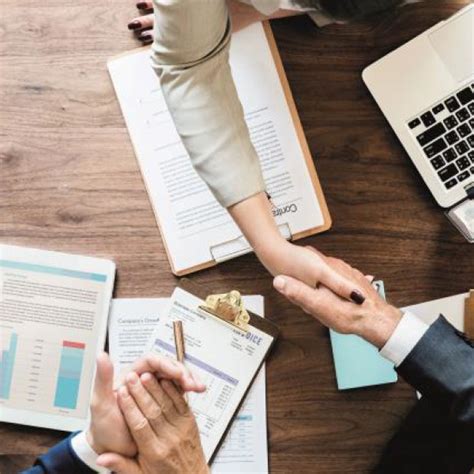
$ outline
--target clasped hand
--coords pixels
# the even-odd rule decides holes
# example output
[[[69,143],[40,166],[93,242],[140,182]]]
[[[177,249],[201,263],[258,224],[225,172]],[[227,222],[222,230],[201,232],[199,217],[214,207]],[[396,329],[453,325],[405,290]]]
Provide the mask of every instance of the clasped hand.
[[[91,403],[91,424],[86,434],[87,441],[98,455],[97,464],[120,474],[183,473],[208,473],[209,471],[203,451],[195,418],[183,396],[184,391],[204,392],[205,388],[188,369],[179,363],[167,358],[150,354],[136,362],[126,377],[123,384],[116,392],[113,388],[113,367],[107,354],[103,353],[98,357],[96,381]]]

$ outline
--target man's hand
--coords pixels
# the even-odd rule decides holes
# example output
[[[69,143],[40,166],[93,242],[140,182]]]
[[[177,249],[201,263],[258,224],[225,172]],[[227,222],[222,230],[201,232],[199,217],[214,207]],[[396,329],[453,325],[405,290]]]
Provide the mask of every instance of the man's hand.
[[[361,288],[366,298],[362,305],[355,305],[341,298],[324,286],[313,288],[291,277],[280,275],[274,279],[274,287],[291,301],[301,307],[304,311],[313,316],[323,324],[341,333],[347,333],[359,335],[379,348],[383,347],[395,329],[402,316],[401,311],[390,305],[381,298],[368,280],[362,273],[340,260],[328,257],[324,257],[327,264],[346,279],[353,282],[353,285]]]
[[[134,371],[127,376],[126,386],[121,387],[118,394],[119,404],[138,449],[138,454],[136,458],[132,459],[113,453],[102,454],[98,459],[97,463],[119,474],[150,474],[154,473],[171,474],[209,474],[209,469],[206,463],[195,418],[186,402],[174,383],[168,380],[157,381],[151,373],[143,373],[140,378]]]
[[[132,456],[136,454],[136,446],[134,441],[130,434],[126,423],[118,405],[116,394],[113,389],[113,378],[114,373],[113,366],[107,353],[102,353],[97,359],[97,369],[93,394],[91,401],[91,421],[89,429],[86,432],[86,439],[93,450],[98,454],[108,451],[112,451],[120,453],[127,456]]]
[[[128,456],[134,456],[138,450],[117,402],[117,394],[113,389],[113,366],[107,353],[102,353],[97,360],[97,370],[94,389],[91,401],[91,423],[89,428],[86,432],[86,439],[93,450],[98,454],[105,452],[113,452]],[[207,388],[196,379],[184,365],[165,357],[150,354],[134,362],[134,366],[141,373],[146,371],[152,373],[156,377],[174,381],[184,391],[202,392]]]

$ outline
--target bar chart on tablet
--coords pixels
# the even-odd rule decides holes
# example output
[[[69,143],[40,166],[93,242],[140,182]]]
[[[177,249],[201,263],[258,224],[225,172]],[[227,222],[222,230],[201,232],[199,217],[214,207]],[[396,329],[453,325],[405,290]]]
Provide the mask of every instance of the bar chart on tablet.
[[[84,367],[87,354],[87,344],[81,341],[57,339],[40,334],[36,337],[29,337],[1,328],[2,334],[0,341],[0,405],[28,407],[37,411],[65,415],[72,412],[87,412],[87,406],[81,400],[81,392]]]
[[[18,338],[17,334],[12,332],[10,334],[8,347],[6,349],[0,346],[0,399],[9,399],[10,395],[11,385],[15,361]]]

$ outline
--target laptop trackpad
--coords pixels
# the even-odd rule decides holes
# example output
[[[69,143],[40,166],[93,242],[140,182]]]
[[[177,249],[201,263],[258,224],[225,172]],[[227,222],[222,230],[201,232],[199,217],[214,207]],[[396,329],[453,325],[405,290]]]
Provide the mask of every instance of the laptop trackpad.
[[[471,8],[464,13],[459,15],[452,20],[448,20],[446,25],[439,28],[429,35],[430,42],[450,73],[457,82],[463,81],[474,74],[474,9]]]

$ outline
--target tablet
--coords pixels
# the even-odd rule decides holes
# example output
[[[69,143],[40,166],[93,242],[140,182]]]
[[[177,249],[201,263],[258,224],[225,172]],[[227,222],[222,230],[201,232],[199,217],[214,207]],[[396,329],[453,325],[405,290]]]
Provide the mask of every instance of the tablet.
[[[0,245],[0,421],[68,431],[82,430],[87,426],[91,393],[97,354],[103,350],[106,336],[108,312],[115,278],[115,264],[109,260],[12,246]]]

